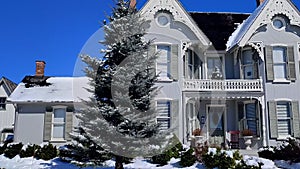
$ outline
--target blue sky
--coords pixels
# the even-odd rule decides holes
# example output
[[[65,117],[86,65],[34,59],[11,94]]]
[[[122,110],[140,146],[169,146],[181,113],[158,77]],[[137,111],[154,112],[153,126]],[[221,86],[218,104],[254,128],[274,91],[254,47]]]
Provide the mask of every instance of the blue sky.
[[[44,60],[46,63],[45,75],[52,76],[73,76],[74,67],[78,56],[88,40],[97,41],[97,37],[102,38],[99,34],[92,36],[101,26],[102,20],[107,18],[105,16],[110,14],[110,10],[113,5],[114,0],[19,0],[0,0],[0,18],[1,22],[0,31],[0,54],[1,58],[0,65],[0,77],[4,76],[18,83],[22,80],[25,75],[34,75],[35,71],[35,60]],[[184,7],[189,11],[214,12],[232,12],[251,13],[256,8],[256,4],[255,0],[180,0]],[[137,0],[140,8],[147,0]],[[296,6],[300,7],[300,0],[293,0]],[[95,42],[94,46],[100,50],[101,46]]]

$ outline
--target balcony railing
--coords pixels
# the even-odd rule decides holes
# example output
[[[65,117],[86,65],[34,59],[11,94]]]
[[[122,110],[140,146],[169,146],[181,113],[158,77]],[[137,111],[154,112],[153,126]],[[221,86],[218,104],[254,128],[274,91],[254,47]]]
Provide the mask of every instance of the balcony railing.
[[[257,92],[261,92],[263,91],[262,80],[260,79],[247,80],[241,79],[236,79],[216,80],[212,80],[195,79],[191,80],[185,80],[184,83],[184,90],[187,91],[244,91]]]

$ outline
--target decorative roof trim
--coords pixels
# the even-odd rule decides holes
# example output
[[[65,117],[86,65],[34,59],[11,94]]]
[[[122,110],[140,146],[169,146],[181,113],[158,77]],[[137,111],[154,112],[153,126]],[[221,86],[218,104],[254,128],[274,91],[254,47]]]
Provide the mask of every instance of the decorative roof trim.
[[[231,45],[228,49],[228,51],[235,47],[236,45],[240,46],[244,46],[250,38],[260,26],[262,26],[271,23],[272,18],[276,15],[281,14],[287,16],[290,20],[290,24],[299,26],[300,24],[300,14],[298,10],[293,3],[289,0],[265,0],[262,5],[255,10],[249,17],[245,22],[242,27],[237,34]]]
[[[171,13],[174,19],[174,21],[180,22],[186,25],[192,30],[204,46],[208,46],[212,44],[211,43],[210,41],[206,36],[199,28],[195,22],[184,8],[181,3],[177,0],[148,0],[144,6],[140,11],[143,16],[147,19],[152,20],[154,20],[154,17],[157,12],[162,10],[167,11]]]

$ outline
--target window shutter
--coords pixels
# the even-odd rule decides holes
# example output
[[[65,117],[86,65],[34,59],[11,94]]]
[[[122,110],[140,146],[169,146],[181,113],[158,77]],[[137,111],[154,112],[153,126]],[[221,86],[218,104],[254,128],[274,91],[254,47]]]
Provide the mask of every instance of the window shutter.
[[[290,80],[294,81],[296,80],[295,59],[294,54],[294,50],[292,46],[288,46],[290,47],[287,47],[287,69],[288,75],[287,79]]]
[[[65,129],[65,140],[69,141],[70,139],[71,141],[70,133],[72,132],[73,124],[73,112],[68,112],[67,110],[66,114],[66,118]]]
[[[269,81],[273,81],[274,79],[274,73],[273,58],[272,50],[273,50],[271,46],[266,46],[265,48],[265,52],[266,68],[267,80]]]
[[[270,127],[270,137],[273,138],[278,138],[278,128],[277,119],[276,106],[276,102],[274,101],[269,101],[268,104],[269,115]]]
[[[292,112],[293,124],[292,122],[293,126],[293,130],[294,136],[296,138],[300,138],[300,125],[299,110],[299,105],[298,101],[293,101],[292,104]]]
[[[148,51],[148,56],[150,57],[154,57],[154,56],[156,52],[156,45],[150,45]],[[150,60],[153,62],[150,67],[151,69],[150,73],[154,75],[152,76],[156,75],[156,59],[152,59],[154,60]]]
[[[44,131],[43,140],[45,141],[49,141],[51,140],[52,120],[52,116],[53,112],[46,111],[44,117]]]
[[[176,126],[173,125],[177,125],[178,116],[179,102],[178,100],[172,100],[171,103],[171,109],[170,113],[171,121],[170,120],[171,126],[172,128]]]
[[[170,71],[172,72],[170,72],[172,79],[177,80],[178,78],[178,46],[177,44],[175,45],[171,45],[171,66]]]

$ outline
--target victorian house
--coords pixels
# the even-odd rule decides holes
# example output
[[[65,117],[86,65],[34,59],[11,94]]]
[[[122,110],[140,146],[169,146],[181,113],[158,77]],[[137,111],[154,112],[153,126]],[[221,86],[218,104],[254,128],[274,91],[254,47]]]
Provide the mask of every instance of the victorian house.
[[[237,148],[246,148],[241,139],[244,131],[251,131],[253,149],[269,145],[275,145],[277,141],[291,137],[300,138],[299,114],[300,86],[299,76],[300,12],[290,0],[273,0],[257,1],[257,8],[252,14],[187,12],[178,0],[149,0],[141,10],[142,15],[149,21],[147,25],[147,39],[154,39],[154,43],[149,52],[158,52],[159,56],[156,62],[156,69],[159,76],[157,85],[162,88],[156,98],[157,109],[159,113],[156,121],[161,125],[161,129],[177,128],[176,133],[179,139],[186,144],[190,142],[194,129],[200,129],[204,138],[209,144],[222,145],[227,145],[234,141]],[[237,135],[236,140],[232,139],[231,135]]]

